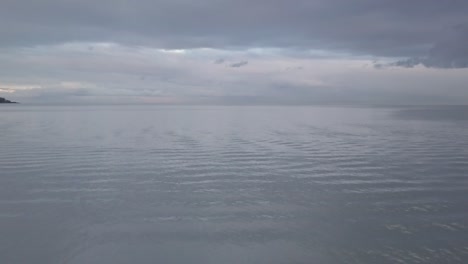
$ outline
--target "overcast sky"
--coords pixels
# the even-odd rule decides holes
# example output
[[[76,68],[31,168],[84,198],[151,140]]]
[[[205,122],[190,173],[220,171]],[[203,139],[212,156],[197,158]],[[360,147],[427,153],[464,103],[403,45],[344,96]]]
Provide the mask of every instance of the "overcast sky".
[[[468,100],[468,0],[203,0],[0,0],[0,97],[31,103],[144,103],[275,104],[345,103],[390,104],[466,104]]]

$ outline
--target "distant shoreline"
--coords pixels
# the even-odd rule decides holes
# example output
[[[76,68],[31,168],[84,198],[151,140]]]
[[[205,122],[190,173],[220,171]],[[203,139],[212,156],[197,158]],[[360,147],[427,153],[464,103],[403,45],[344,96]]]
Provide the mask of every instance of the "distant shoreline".
[[[11,104],[15,104],[18,102],[11,101],[4,98],[0,97],[0,103]]]

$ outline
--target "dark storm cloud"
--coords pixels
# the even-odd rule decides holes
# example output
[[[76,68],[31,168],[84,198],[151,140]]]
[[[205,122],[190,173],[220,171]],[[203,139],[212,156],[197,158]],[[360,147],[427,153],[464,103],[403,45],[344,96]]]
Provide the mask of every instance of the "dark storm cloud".
[[[248,64],[248,61],[242,61],[234,63],[233,63],[229,65],[230,67],[237,68],[242,67]]]
[[[423,64],[432,67],[467,67],[467,53],[462,41],[466,40],[466,35],[444,40],[445,33],[459,26],[468,24],[468,0],[413,0],[298,0],[294,1],[280,0],[202,0],[198,1],[184,0],[64,0],[3,0],[0,5],[0,45],[7,46],[47,44],[78,41],[91,42],[114,42],[130,45],[139,45],[166,48],[186,48],[205,47],[224,48],[273,47],[296,49],[320,49],[345,52],[358,55],[416,58]],[[414,58],[405,63],[411,65]]]

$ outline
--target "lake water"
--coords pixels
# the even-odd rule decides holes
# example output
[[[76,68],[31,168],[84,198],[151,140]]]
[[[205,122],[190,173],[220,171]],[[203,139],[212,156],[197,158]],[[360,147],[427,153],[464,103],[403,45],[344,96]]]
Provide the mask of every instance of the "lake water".
[[[401,108],[225,106],[49,106],[1,105],[0,110],[0,263],[89,263],[224,263],[468,263],[468,107],[413,107]]]

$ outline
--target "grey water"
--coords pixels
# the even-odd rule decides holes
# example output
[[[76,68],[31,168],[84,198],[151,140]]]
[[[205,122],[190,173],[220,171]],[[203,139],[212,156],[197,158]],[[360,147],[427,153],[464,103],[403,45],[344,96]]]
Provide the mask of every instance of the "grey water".
[[[468,107],[360,107],[248,106],[46,106],[0,105],[0,263],[229,263],[468,263]]]

